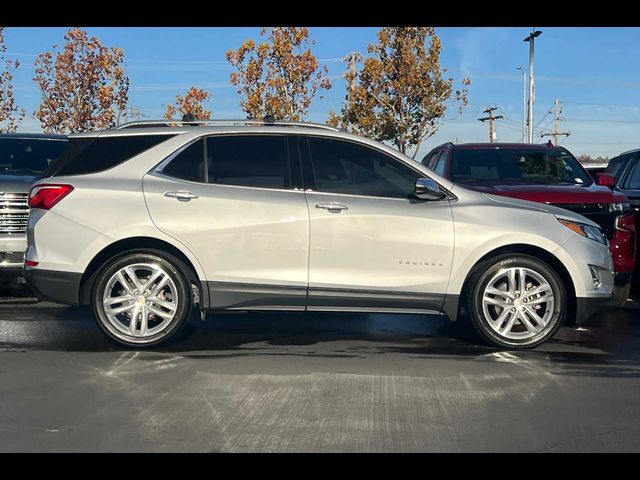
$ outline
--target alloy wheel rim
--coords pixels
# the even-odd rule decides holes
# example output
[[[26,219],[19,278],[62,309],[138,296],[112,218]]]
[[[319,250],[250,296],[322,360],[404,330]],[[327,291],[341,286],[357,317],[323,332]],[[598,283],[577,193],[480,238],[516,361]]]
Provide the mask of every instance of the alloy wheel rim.
[[[112,275],[105,287],[103,294],[103,304],[104,312],[110,324],[119,333],[130,338],[143,339],[154,336],[167,328],[175,318],[178,306],[178,299],[176,286],[166,270],[156,263],[137,263],[125,266]]]
[[[537,337],[546,332],[554,313],[555,298],[551,285],[541,274],[531,269],[522,267],[512,267],[502,269],[491,278],[484,290],[482,300],[482,307],[485,318],[491,329],[502,337],[513,340],[528,340]]]

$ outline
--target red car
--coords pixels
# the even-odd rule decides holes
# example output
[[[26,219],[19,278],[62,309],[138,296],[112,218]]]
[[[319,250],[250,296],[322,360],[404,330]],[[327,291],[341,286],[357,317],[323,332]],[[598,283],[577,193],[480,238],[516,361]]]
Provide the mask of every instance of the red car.
[[[435,148],[423,158],[422,163],[443,177],[477,191],[549,204],[576,212],[598,223],[609,240],[616,272],[616,303],[621,306],[626,301],[629,291],[635,262],[636,238],[635,221],[628,198],[613,188],[615,181],[611,175],[599,173],[591,176],[567,149],[558,146],[512,143],[490,143],[458,144],[446,143]]]

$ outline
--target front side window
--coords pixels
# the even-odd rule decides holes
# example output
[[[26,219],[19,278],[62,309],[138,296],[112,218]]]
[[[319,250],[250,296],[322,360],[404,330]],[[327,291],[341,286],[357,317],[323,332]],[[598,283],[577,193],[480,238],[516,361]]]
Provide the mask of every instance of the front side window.
[[[561,184],[563,183],[588,185],[593,182],[588,174],[575,158],[566,151],[539,149],[527,149],[497,148],[495,149],[480,149],[458,150],[454,151],[453,156],[451,174],[453,182],[467,183],[490,182]]]
[[[236,135],[234,136],[212,136],[207,139],[207,160],[208,182],[217,184],[263,188],[284,189],[290,188],[291,184],[287,140],[285,136],[275,135]]]
[[[331,193],[394,198],[407,198],[414,192],[416,181],[420,175],[391,157],[369,147],[350,142],[331,139],[310,137],[309,143],[317,191]]]

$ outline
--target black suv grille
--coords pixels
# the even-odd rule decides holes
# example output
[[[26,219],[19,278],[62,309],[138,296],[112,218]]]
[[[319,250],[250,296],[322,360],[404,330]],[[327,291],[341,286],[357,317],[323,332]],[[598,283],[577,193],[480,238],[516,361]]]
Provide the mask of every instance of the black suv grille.
[[[615,232],[615,224],[616,214],[613,212],[609,212],[609,204],[605,203],[597,203],[593,204],[553,204],[551,205],[569,210],[582,215],[600,225],[603,232],[607,239],[611,240]]]
[[[28,193],[4,193],[0,192],[0,234],[13,233],[25,233],[29,216],[28,197]]]

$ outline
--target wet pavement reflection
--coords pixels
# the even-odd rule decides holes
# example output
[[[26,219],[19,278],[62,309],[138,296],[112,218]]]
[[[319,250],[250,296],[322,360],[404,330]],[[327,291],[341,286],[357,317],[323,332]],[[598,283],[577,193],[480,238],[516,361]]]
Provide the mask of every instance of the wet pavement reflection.
[[[640,309],[634,301],[626,307],[598,315],[583,327],[563,327],[549,343],[530,351],[503,351],[478,344],[468,325],[438,316],[414,315],[311,313],[237,313],[209,314],[204,323],[195,314],[179,337],[169,345],[142,352],[117,347],[106,339],[95,324],[87,307],[69,307],[27,298],[1,298],[0,313],[0,451],[119,451],[129,449],[145,451],[588,451],[593,450],[638,451],[640,445]]]

